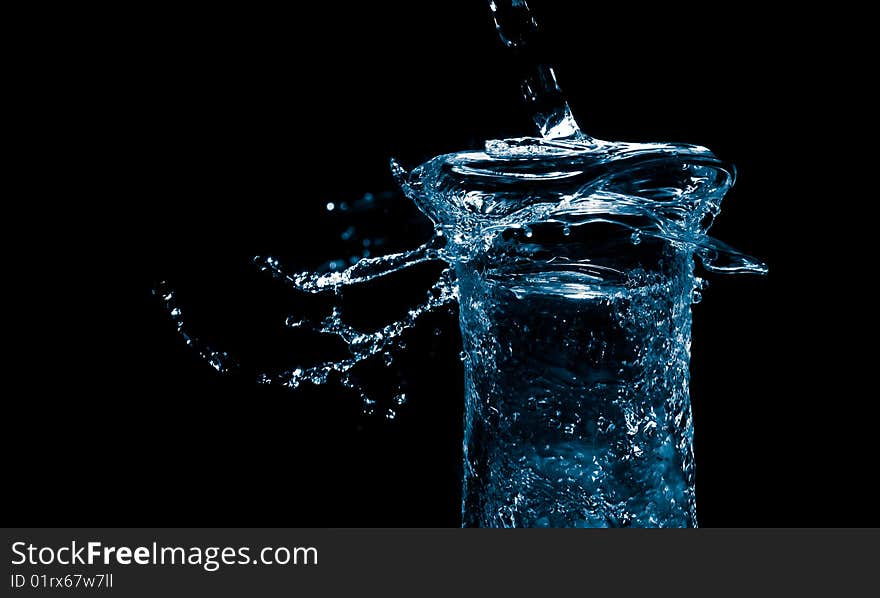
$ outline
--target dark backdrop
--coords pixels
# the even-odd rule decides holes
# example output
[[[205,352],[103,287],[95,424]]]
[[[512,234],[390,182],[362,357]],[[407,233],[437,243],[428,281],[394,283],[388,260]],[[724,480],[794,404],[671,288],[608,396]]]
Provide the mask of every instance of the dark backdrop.
[[[4,418],[6,519],[21,525],[451,526],[458,525],[462,394],[454,313],[440,313],[412,338],[401,362],[410,399],[394,421],[360,416],[358,398],[333,386],[296,392],[254,385],[251,370],[289,363],[317,349],[292,342],[279,325],[296,301],[250,265],[252,255],[270,253],[307,267],[340,253],[339,225],[322,206],[394,188],[386,163],[394,155],[410,167],[436,154],[478,146],[487,138],[533,133],[517,101],[517,85],[483,2],[314,4],[291,13],[154,8],[85,14],[43,14],[24,24],[35,36],[20,52],[34,61],[27,74],[29,142],[21,147],[27,178],[6,227],[26,229],[27,240],[11,252],[18,308],[6,314],[16,337]],[[616,9],[534,0],[533,7],[552,40],[552,54],[576,115],[590,134],[604,139],[681,141],[702,144],[738,167],[740,176],[713,231],[716,236],[770,264],[768,277],[715,277],[694,313],[692,377],[700,524],[711,526],[876,525],[868,484],[875,410],[861,350],[844,335],[861,332],[862,292],[840,293],[859,248],[831,156],[846,146],[840,69],[828,67],[818,31],[846,35],[847,24],[828,14],[772,16],[733,4],[720,10],[676,4],[648,10],[625,4]],[[242,373],[221,377],[184,346],[150,291],[162,279],[178,288],[194,333],[244,357]],[[416,240],[428,231],[404,205],[394,205],[386,224],[399,239]],[[360,300],[361,308],[377,310],[412,283],[404,280]]]

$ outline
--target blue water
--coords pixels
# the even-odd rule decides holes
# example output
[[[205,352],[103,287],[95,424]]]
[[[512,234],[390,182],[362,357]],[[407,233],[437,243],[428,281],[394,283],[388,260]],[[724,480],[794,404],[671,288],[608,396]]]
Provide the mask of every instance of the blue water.
[[[465,395],[463,525],[486,527],[690,527],[696,525],[692,420],[688,390],[692,302],[699,300],[700,280],[693,274],[696,259],[709,271],[764,272],[765,266],[708,237],[706,232],[733,180],[733,169],[699,146],[526,138],[488,142],[484,151],[442,155],[407,174],[398,173],[403,187],[450,239],[440,254],[454,266],[465,355]]]
[[[304,383],[327,384],[332,379],[360,394],[364,415],[377,414],[376,400],[358,383],[357,368],[378,357],[390,363],[402,348],[402,337],[427,313],[458,301],[465,367],[465,402],[462,522],[467,527],[691,527],[696,525],[692,420],[688,390],[692,304],[700,300],[701,281],[694,274],[695,262],[715,273],[765,273],[766,266],[706,235],[734,178],[734,169],[703,147],[683,144],[606,142],[582,133],[548,63],[526,56],[522,74],[524,96],[541,137],[486,141],[483,149],[439,156],[410,171],[392,161],[392,171],[402,190],[435,223],[434,234],[423,246],[399,253],[332,260],[318,272],[289,272],[273,257],[255,257],[257,267],[300,292],[327,295],[328,313],[322,320],[289,317],[285,325],[337,337],[349,348],[346,358],[260,374],[257,382],[295,389]],[[423,301],[400,319],[366,332],[346,322],[338,306],[342,291],[430,260],[447,264]],[[524,0],[490,1],[501,39],[521,57],[526,55],[538,30]],[[218,371],[224,371],[229,356],[200,343],[184,328],[182,311],[171,290],[156,291],[184,338]],[[394,420],[407,395],[398,392],[384,417]],[[350,242],[354,228],[343,230],[342,239]]]
[[[694,475],[688,381],[690,315],[688,291],[693,287],[686,254],[681,254],[676,268],[662,281],[647,280],[635,287],[600,286],[568,277],[567,273],[545,272],[523,281],[503,276],[463,275],[460,281],[470,300],[462,303],[461,323],[467,349],[464,507],[464,525],[486,527],[606,527],[610,526],[687,527],[695,525]]]

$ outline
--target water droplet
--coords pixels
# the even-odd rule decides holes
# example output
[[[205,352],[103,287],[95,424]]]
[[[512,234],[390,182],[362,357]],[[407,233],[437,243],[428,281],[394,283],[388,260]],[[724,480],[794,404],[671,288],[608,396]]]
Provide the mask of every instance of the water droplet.
[[[641,243],[642,240],[640,232],[638,230],[633,232],[630,238],[633,245],[637,245]]]
[[[386,419],[389,420],[394,420],[396,417],[396,412],[392,409],[388,409],[385,414]]]
[[[404,405],[407,401],[407,397],[405,393],[401,393],[396,396],[395,396],[393,400],[395,404],[400,405]]]
[[[570,236],[571,232],[571,227],[567,225],[565,225],[562,230],[562,234],[565,236]]]
[[[365,415],[372,415],[375,411],[375,407],[376,401],[363,396],[362,403],[362,413]]]
[[[692,297],[692,302],[693,304],[697,304],[701,302],[702,300],[702,294],[700,290],[698,289],[694,289]]]

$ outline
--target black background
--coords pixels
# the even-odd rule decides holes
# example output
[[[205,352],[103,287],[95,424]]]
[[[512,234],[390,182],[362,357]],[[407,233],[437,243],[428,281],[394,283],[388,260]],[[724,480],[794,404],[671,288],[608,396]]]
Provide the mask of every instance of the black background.
[[[7,313],[14,357],[4,400],[6,518],[19,525],[456,526],[459,522],[461,381],[454,313],[440,314],[409,340],[408,356],[399,360],[411,399],[394,421],[360,416],[358,399],[334,386],[292,392],[253,384],[252,369],[276,367],[319,351],[316,343],[287,336],[280,324],[296,301],[250,265],[252,255],[270,253],[304,268],[346,250],[338,242],[339,225],[322,206],[395,187],[386,166],[393,155],[410,167],[436,154],[480,146],[483,139],[534,133],[517,100],[518,86],[483,2],[320,3],[284,14],[211,8],[39,15],[21,25],[34,33],[13,56],[23,72],[26,109],[17,117],[28,133],[17,154],[24,178],[4,228],[25,235],[14,247],[8,277],[17,308]],[[828,55],[828,35],[846,36],[857,15],[805,14],[775,17],[753,8],[674,5],[652,8],[533,1],[533,8],[551,39],[556,71],[583,128],[602,139],[679,141],[703,144],[738,167],[739,177],[713,230],[714,235],[770,264],[768,277],[715,277],[694,313],[692,376],[700,523],[707,526],[786,526],[877,525],[869,483],[876,409],[860,337],[868,337],[870,298],[852,279],[863,244],[852,228],[852,198],[834,156],[845,152],[858,127],[849,124],[847,74]],[[242,373],[222,378],[184,346],[150,291],[162,279],[178,287],[192,331],[243,358]],[[411,209],[400,204],[386,222],[401,243],[425,237],[427,224],[411,224]],[[378,314],[406,280],[359,299],[360,307]]]

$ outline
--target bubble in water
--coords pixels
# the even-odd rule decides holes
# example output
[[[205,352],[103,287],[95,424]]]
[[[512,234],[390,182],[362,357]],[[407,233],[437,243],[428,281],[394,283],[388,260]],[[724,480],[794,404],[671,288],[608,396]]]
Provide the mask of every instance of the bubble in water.
[[[405,393],[401,393],[397,395],[396,395],[393,400],[396,405],[404,405],[407,401],[407,396]]]

